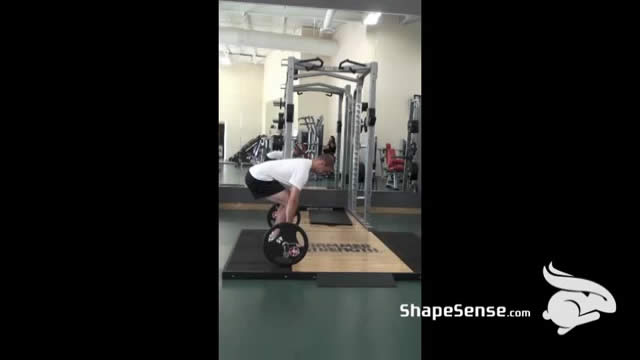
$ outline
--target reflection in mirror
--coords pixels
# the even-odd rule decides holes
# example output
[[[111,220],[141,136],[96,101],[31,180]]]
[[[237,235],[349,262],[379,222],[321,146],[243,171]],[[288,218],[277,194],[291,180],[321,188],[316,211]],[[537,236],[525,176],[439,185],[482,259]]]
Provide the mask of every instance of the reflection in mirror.
[[[244,180],[247,172],[250,167],[264,162],[281,159],[284,142],[283,135],[284,121],[284,112],[282,100],[278,98],[267,101],[264,105],[264,111],[267,120],[264,125],[265,132],[250,139],[235,152],[225,157],[220,154],[226,154],[224,146],[219,151],[219,186],[245,186]],[[328,136],[325,142],[324,129],[324,119],[322,115],[318,116],[308,115],[299,118],[292,134],[294,158],[313,158],[323,153],[335,153],[335,136]],[[334,174],[320,175],[311,172],[305,188],[326,189],[335,189]],[[226,144],[222,138],[219,144]],[[238,109],[240,113],[244,109]]]
[[[374,191],[389,191],[418,192],[420,188],[419,184],[421,179],[420,174],[421,134],[421,95],[413,95],[409,102],[409,119],[408,119],[404,137],[400,138],[396,138],[383,144],[376,143],[376,160],[375,169],[381,169],[376,172],[376,177],[374,187]]]

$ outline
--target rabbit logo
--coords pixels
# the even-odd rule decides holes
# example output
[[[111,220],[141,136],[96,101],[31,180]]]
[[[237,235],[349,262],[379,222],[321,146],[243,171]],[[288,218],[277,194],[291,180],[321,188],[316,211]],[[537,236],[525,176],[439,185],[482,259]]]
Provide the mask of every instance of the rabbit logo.
[[[548,304],[548,309],[542,313],[544,320],[551,320],[559,327],[557,331],[559,335],[564,335],[575,327],[584,324],[600,319],[600,312],[609,313],[614,313],[616,310],[616,303],[611,293],[602,286],[592,281],[575,277],[569,274],[560,271],[554,268],[550,262],[547,268],[543,266],[543,276],[548,283],[560,290],[551,297]]]

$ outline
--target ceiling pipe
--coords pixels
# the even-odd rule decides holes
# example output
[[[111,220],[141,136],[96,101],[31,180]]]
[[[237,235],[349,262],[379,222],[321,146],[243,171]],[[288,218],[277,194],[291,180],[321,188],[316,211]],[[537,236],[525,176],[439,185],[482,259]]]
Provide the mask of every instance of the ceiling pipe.
[[[335,10],[333,9],[328,9],[325,15],[323,24],[321,30],[320,28],[320,32],[325,33],[333,33],[335,30],[331,27],[331,23],[335,14]]]
[[[224,27],[219,27],[219,43],[242,46],[282,50],[293,51],[311,54],[329,56],[333,56],[337,54],[338,46],[337,42],[333,40],[321,39],[290,35],[267,32],[253,31],[248,31],[243,29]]]

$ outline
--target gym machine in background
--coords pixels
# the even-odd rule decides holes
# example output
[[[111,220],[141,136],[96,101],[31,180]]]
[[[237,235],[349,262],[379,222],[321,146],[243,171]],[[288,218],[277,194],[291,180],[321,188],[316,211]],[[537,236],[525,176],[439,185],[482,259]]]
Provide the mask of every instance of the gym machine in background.
[[[408,133],[405,145],[404,158],[405,156],[403,175],[402,188],[403,192],[407,190],[417,192],[419,191],[418,186],[420,183],[420,165],[421,143],[421,95],[414,95],[410,102],[410,118],[408,122]]]
[[[343,96],[347,96],[345,132],[342,132],[342,121],[340,112],[338,119],[337,157],[342,159],[343,165],[336,167],[336,183],[345,184],[345,176],[339,176],[343,173],[347,174],[350,180],[347,188],[347,209],[364,227],[369,227],[368,221],[371,204],[372,180],[373,174],[372,170],[375,157],[374,151],[376,114],[376,87],[378,64],[374,62],[364,64],[347,59],[340,62],[338,67],[324,66],[323,60],[319,58],[301,60],[289,56],[286,63],[287,71],[284,106],[285,110],[285,116],[283,158],[287,159],[292,157],[293,142],[292,136],[294,116],[294,107],[293,98],[294,92],[301,92],[304,86],[311,87],[315,84],[307,84],[294,86],[294,81],[304,78],[326,76],[348,81],[356,84],[353,98],[349,98],[351,88],[339,89]],[[364,194],[360,196],[358,190],[359,166],[360,162],[364,163]],[[369,76],[369,101],[363,109],[362,92],[364,82]],[[336,88],[328,85],[322,84],[323,91]],[[365,144],[361,145],[361,133],[366,128],[364,139]],[[367,112],[366,121],[362,115],[363,110]],[[359,212],[359,202],[363,204]],[[339,109],[343,108],[341,103]],[[352,76],[345,75],[350,73]]]
[[[279,119],[273,119],[274,125],[271,126],[271,135],[259,135],[251,139],[235,154],[226,161],[218,161],[222,164],[233,164],[237,167],[250,166],[261,163],[269,159],[268,154],[272,152],[276,152],[283,149],[283,140],[282,135],[279,134],[284,127],[284,113],[279,113]]]
[[[302,156],[309,159],[313,159],[319,155],[320,155],[322,148],[323,126],[323,118],[321,115],[317,120],[312,116],[305,116],[298,119],[298,130],[297,145],[300,146],[300,150],[304,155]],[[305,126],[304,130],[302,126]]]
[[[269,141],[269,137],[265,135],[259,135],[250,140],[236,153],[225,162],[221,163],[231,163],[236,165],[236,167],[251,166],[263,162],[267,152],[268,152]]]

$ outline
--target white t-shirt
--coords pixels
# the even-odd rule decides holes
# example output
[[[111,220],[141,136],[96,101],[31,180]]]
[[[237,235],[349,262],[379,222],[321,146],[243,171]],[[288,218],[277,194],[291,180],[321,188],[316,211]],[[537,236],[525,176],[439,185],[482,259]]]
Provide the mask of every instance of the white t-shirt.
[[[282,160],[267,161],[251,167],[249,171],[255,179],[263,181],[277,181],[286,187],[294,186],[301,190],[307,182],[309,177],[309,172],[311,168],[312,160],[308,159],[286,159]]]

